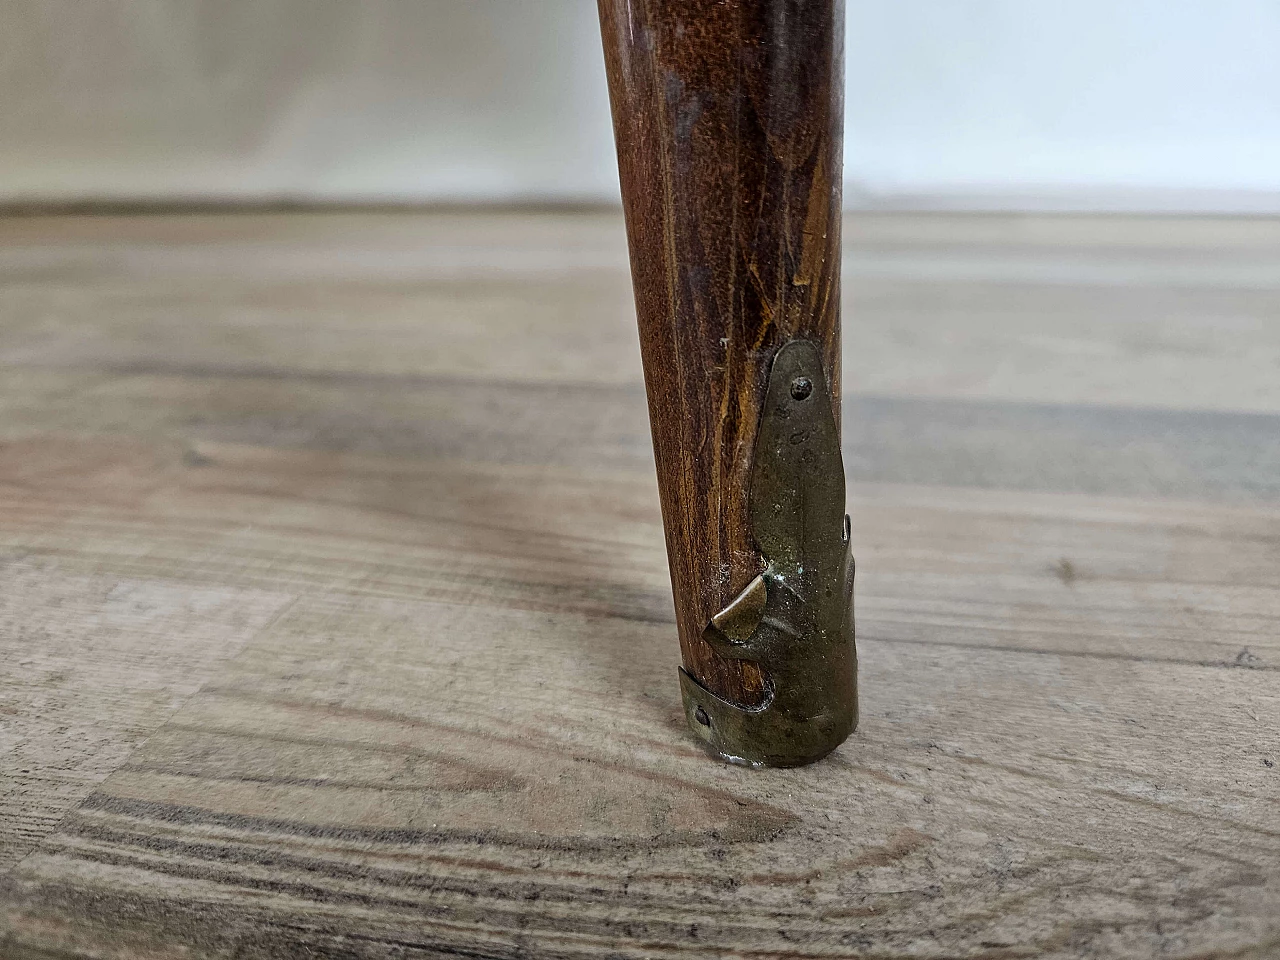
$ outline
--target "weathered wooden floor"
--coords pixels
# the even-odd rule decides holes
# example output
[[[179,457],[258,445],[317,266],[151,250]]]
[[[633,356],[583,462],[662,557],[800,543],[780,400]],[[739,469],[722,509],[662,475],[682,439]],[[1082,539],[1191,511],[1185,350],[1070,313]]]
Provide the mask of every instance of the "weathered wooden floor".
[[[830,759],[804,770],[751,772],[708,760],[682,728],[674,635],[620,219],[612,214],[439,214],[10,219],[0,226],[0,957],[16,958],[1021,957],[1280,957],[1280,221],[864,216],[847,224],[845,426],[856,556],[863,715],[860,731]]]

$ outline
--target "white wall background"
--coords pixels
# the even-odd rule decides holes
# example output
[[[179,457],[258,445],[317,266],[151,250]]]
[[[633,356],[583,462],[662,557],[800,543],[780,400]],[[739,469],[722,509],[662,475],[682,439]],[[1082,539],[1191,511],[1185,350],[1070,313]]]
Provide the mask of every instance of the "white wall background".
[[[0,202],[74,201],[100,199],[613,200],[618,189],[593,0],[0,0]],[[847,195],[852,202],[937,206],[1033,206],[1280,210],[1280,0],[848,0]]]

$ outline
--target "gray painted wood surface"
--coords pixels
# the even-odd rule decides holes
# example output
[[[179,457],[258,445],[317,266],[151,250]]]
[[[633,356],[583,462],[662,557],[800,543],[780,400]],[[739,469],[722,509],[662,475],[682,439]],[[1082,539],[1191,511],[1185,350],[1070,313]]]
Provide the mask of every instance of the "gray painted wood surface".
[[[458,213],[11,219],[0,223],[0,949],[6,957],[1088,957],[1269,958],[1280,954],[1280,282],[1280,222],[1194,219],[864,216],[848,222],[845,445],[856,546],[863,723],[832,758],[805,770],[749,772],[708,760],[684,731],[675,679],[676,649],[620,222],[613,214]]]

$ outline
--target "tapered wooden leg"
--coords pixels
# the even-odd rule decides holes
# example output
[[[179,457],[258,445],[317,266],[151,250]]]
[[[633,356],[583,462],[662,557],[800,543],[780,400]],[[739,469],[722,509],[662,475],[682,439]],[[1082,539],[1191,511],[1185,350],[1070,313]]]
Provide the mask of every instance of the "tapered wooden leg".
[[[843,0],[599,0],[649,406],[691,725],[717,752],[734,759],[773,764],[804,762],[836,746],[857,723],[847,536],[842,532],[844,485],[839,459],[839,284],[843,90]],[[779,730],[748,730],[750,717],[762,715]],[[732,739],[783,738],[759,749]],[[817,657],[830,668],[795,670]],[[783,430],[786,420],[804,421],[803,429]],[[786,690],[784,682],[809,684],[810,690]]]

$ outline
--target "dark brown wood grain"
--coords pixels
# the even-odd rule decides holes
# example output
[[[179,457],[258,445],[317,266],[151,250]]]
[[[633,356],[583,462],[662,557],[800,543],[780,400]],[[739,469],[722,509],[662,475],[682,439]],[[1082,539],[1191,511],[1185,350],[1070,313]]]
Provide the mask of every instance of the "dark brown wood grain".
[[[842,132],[843,2],[831,0],[599,0],[654,446],[682,653],[686,667],[715,692],[742,704],[759,703],[764,680],[754,663],[719,659],[701,637],[704,628],[763,568],[747,519],[748,479],[769,363],[777,349],[795,337],[819,342],[839,411],[839,275]]]

